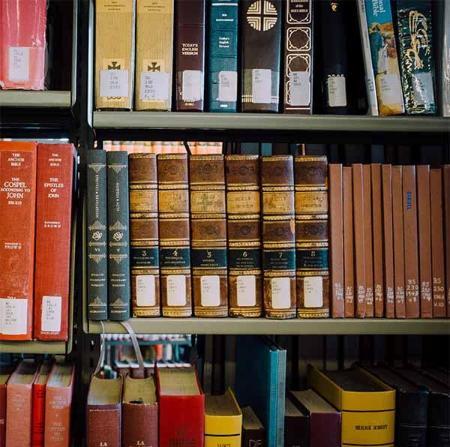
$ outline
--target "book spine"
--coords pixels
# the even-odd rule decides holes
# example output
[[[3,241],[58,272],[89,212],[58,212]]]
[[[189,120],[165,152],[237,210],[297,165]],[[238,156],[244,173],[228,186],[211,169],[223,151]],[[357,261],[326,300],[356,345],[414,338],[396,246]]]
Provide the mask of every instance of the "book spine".
[[[97,0],[95,5],[95,109],[123,109],[128,110],[132,109],[134,78],[135,24],[135,0],[124,0],[119,3],[108,0]]]
[[[31,447],[44,447],[45,412],[46,388],[46,384],[40,384],[34,383],[32,386],[32,409],[31,432]]]
[[[205,38],[205,0],[175,0],[175,6],[176,10],[175,19],[175,37],[176,107],[176,111],[203,111],[204,107]]]
[[[70,446],[71,441],[70,437],[71,433],[71,411],[73,386],[67,387],[47,387],[47,392],[45,406],[45,447],[66,447]]]
[[[404,104],[403,100],[398,58],[396,46],[390,0],[365,0],[366,12],[370,44],[372,63],[375,76],[375,82],[378,101],[378,106],[380,115],[396,115],[404,113]]]
[[[72,210],[73,180],[75,152],[72,145],[40,144],[38,148],[37,163],[37,193],[36,216],[36,251],[34,297],[34,337],[40,340],[68,340],[69,302]]]
[[[396,0],[396,18],[400,57],[401,77],[406,114],[435,114],[437,109],[435,100],[434,85],[435,80],[432,42],[433,38],[431,0]]]
[[[0,227],[0,269],[1,273],[0,290],[0,340],[31,340],[32,336],[34,262],[35,250],[36,175],[36,144],[6,143],[0,143],[0,214],[2,223]]]
[[[160,241],[161,304],[163,316],[174,317],[192,316],[191,279],[191,258],[190,241],[188,163],[187,154],[163,154],[158,156],[157,166],[158,170],[159,237]]]
[[[441,107],[443,116],[450,117],[450,5],[448,2],[444,2],[443,7],[444,9],[442,19],[443,24],[442,29],[442,44],[441,83]]]
[[[446,318],[445,276],[444,242],[443,225],[442,169],[434,168],[430,170],[430,182],[431,208],[431,232],[432,254],[432,275],[433,281],[432,285],[433,299],[433,318]]]
[[[224,158],[223,155],[192,155],[189,160],[190,182],[191,226],[192,265],[194,309],[194,315],[201,317],[223,317],[228,316],[227,244]]]
[[[343,221],[343,189],[342,164],[330,164],[329,170],[330,184],[330,224],[331,254],[331,284],[332,318],[344,318],[344,244]]]
[[[121,405],[120,404],[102,405],[87,405],[86,430],[87,438],[86,447],[97,447],[101,446],[114,447],[121,447]]]
[[[130,249],[132,317],[141,317],[160,316],[160,289],[159,266],[158,200],[156,154],[144,154],[137,153],[129,155],[130,225]]]
[[[295,213],[293,160],[291,156],[268,156],[262,158],[261,175],[262,180],[263,228],[263,266],[264,276],[263,287],[264,305],[267,318],[292,318],[296,316],[296,310],[297,306],[295,273],[296,269],[295,254]]]
[[[7,403],[6,426],[6,447],[12,447],[31,446],[32,420],[32,385],[15,384],[7,384]],[[17,426],[18,421],[20,421],[20,430]]]
[[[278,366],[278,370],[276,374],[277,396],[276,425],[276,447],[285,447],[284,441],[285,439],[285,411],[286,389],[286,364],[287,354],[286,350],[282,349],[278,349],[277,352]]]
[[[130,315],[130,257],[129,208],[128,165],[128,153],[123,151],[109,151],[107,155],[107,165],[108,171],[107,175],[108,191],[108,301],[109,319],[117,321],[127,320]]]
[[[215,0],[208,0],[208,6],[209,23],[208,42],[208,77],[207,81],[208,95],[208,111],[213,112],[237,112],[238,66],[238,22],[239,18],[238,13],[239,0],[222,0],[220,3]]]
[[[374,317],[374,291],[373,246],[373,233],[372,235],[373,225],[372,218],[371,169],[370,165],[363,165],[363,190],[364,226],[364,241],[365,257],[366,293],[366,317]]]
[[[450,164],[448,164],[443,166],[444,190],[444,208],[445,216],[444,220],[445,230],[445,245],[446,273],[445,278],[446,282],[447,316],[450,317]]]
[[[225,159],[226,165],[227,215],[229,287],[229,310],[230,316],[239,317],[260,317],[262,313],[262,283],[261,260],[261,231],[260,180],[259,155],[227,155]]]
[[[296,156],[294,161],[295,181],[295,224],[296,246],[296,268],[297,316],[301,318],[324,318],[330,316],[329,262],[328,255],[329,247],[328,224],[328,163],[326,157],[312,156]]]
[[[172,98],[173,52],[174,4],[174,0],[136,0],[137,4],[136,29],[136,83],[135,100],[136,110],[151,110],[170,111]]]
[[[86,208],[87,222],[86,226],[87,238],[87,286],[88,318],[92,320],[106,320],[108,317],[108,309],[107,302],[108,290],[107,227],[107,181],[106,152],[99,150],[89,150],[87,153],[87,204]]]
[[[355,315],[355,278],[354,255],[354,241],[353,218],[354,213],[353,208],[353,187],[352,168],[346,165],[343,169],[343,209],[344,265],[344,314],[345,318],[353,318]]]
[[[279,108],[280,64],[282,23],[282,0],[273,0],[256,3],[252,0],[242,0],[241,39],[241,100],[243,112],[277,112]]]
[[[291,0],[286,0],[286,11],[284,31],[284,90],[283,113],[312,114],[313,83],[313,9],[312,0],[301,1]]]
[[[122,445],[127,446],[141,446],[158,447],[158,405],[141,404],[133,403],[122,403],[123,418]]]
[[[6,388],[6,384],[0,384],[0,447],[6,447],[6,410],[7,406],[6,393],[7,395]]]

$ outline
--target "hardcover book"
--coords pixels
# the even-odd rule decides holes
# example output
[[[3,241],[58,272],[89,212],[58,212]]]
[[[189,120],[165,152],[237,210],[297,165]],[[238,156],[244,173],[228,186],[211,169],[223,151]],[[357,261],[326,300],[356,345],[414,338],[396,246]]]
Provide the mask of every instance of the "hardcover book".
[[[354,241],[353,218],[354,214],[353,209],[353,187],[352,168],[349,166],[343,166],[343,214],[344,260],[344,314],[345,318],[351,318],[355,316],[355,277],[354,254]]]
[[[242,0],[241,33],[241,100],[243,112],[277,112],[279,108],[280,64],[282,24],[282,8],[283,2],[279,0]]]
[[[443,116],[450,117],[450,5],[445,1],[443,5],[444,8],[442,16],[442,38],[441,42],[442,47],[441,76],[441,107]]]
[[[12,372],[13,372],[13,367],[1,365],[0,368],[0,447],[6,447],[6,423],[7,401],[7,383]]]
[[[443,184],[444,192],[443,190],[444,206],[444,221],[445,229],[444,227],[445,237],[445,248],[446,270],[446,285],[447,307],[447,316],[450,317],[450,163],[443,166]]]
[[[330,316],[330,299],[329,262],[328,253],[329,249],[328,222],[328,163],[326,157],[318,156],[296,156],[294,160],[295,192],[295,227],[296,249],[296,274],[297,316],[303,318],[325,318]]]
[[[364,239],[365,261],[366,289],[366,317],[370,318],[374,317],[374,276],[373,265],[374,261],[373,242],[372,199],[372,193],[371,166],[366,163],[363,167],[363,198],[364,220]]]
[[[310,424],[308,415],[294,404],[290,397],[286,397],[285,402],[285,447],[309,446]]]
[[[31,432],[31,447],[44,447],[45,416],[46,386],[51,367],[50,363],[42,363],[38,369],[35,380],[32,386],[32,409]]]
[[[265,431],[264,427],[259,419],[253,410],[250,406],[242,407],[242,447],[265,447]]]

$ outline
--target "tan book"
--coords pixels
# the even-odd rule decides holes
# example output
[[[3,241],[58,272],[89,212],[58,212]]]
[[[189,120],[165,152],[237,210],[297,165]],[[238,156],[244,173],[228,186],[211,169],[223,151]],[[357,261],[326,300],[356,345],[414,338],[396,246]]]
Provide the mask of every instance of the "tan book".
[[[343,168],[343,220],[344,242],[344,316],[347,318],[351,318],[355,316],[355,277],[354,254],[354,242],[353,219],[353,189],[352,168],[347,166]]]
[[[364,238],[365,260],[366,290],[366,317],[370,318],[374,316],[374,284],[373,261],[373,235],[372,230],[373,226],[372,219],[372,195],[371,166],[367,164],[363,166],[363,197],[364,219]]]

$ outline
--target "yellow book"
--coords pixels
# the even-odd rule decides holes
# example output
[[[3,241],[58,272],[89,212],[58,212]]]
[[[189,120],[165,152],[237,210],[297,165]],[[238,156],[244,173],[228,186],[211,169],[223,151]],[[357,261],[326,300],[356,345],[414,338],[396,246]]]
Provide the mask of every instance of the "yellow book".
[[[308,379],[309,385],[319,393],[342,413],[342,426],[341,431],[342,447],[375,446],[394,447],[395,407],[395,390],[360,368],[355,368],[348,370],[323,372],[314,367],[309,366]]]
[[[216,396],[211,396],[207,395],[205,399],[205,447],[241,447],[242,417],[242,413],[233,393],[229,388],[225,394]]]

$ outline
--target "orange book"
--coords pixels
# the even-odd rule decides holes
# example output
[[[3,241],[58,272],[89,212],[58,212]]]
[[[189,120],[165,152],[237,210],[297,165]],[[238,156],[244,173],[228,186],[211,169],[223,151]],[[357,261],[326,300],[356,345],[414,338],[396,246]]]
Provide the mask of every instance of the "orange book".
[[[32,387],[32,411],[31,434],[31,447],[44,447],[45,410],[45,400],[46,386],[51,365],[48,363],[43,363],[39,368],[37,375]]]

